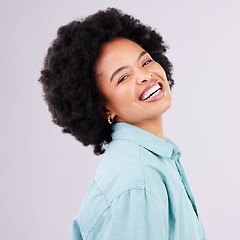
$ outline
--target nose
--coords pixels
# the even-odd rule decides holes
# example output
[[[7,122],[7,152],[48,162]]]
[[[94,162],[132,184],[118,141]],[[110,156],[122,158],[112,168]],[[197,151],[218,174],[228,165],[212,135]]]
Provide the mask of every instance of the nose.
[[[141,71],[143,72],[139,73],[137,80],[138,85],[139,84],[143,84],[142,83],[150,81],[152,77],[153,73],[152,73],[148,71]]]

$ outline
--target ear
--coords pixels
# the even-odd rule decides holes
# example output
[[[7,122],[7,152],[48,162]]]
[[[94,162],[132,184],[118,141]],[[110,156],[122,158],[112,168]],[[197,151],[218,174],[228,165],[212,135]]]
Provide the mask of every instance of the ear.
[[[107,119],[110,114],[111,116],[112,120],[115,116],[115,114],[111,112],[106,105],[106,103],[102,101],[98,101],[97,104],[101,114],[103,117],[103,118]]]

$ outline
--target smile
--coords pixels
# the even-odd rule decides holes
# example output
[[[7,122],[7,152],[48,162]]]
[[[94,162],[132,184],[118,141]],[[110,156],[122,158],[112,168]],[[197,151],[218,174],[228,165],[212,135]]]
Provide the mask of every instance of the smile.
[[[159,81],[154,81],[148,85],[143,91],[140,95],[139,99],[140,101],[151,102],[156,101],[162,98],[166,93],[161,82]]]

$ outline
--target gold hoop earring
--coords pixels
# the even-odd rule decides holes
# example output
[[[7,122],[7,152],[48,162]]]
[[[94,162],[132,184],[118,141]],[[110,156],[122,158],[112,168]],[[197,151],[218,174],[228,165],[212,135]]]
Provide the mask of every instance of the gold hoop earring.
[[[112,124],[113,122],[112,118],[111,120],[111,114],[110,116],[109,114],[108,119],[109,124]]]

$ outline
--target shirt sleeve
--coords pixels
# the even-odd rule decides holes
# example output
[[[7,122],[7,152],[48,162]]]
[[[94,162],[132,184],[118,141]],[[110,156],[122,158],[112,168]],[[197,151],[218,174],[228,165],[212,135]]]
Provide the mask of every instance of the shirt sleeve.
[[[72,226],[71,235],[71,240],[83,240],[82,234],[81,233],[80,228],[76,220],[75,219]]]
[[[143,189],[139,190],[135,189],[131,189],[114,198],[110,206],[106,209],[93,227],[92,230],[87,239],[106,240],[110,239],[113,240],[149,240],[147,239],[156,240],[168,240],[168,211],[166,205],[162,204],[155,196]]]

